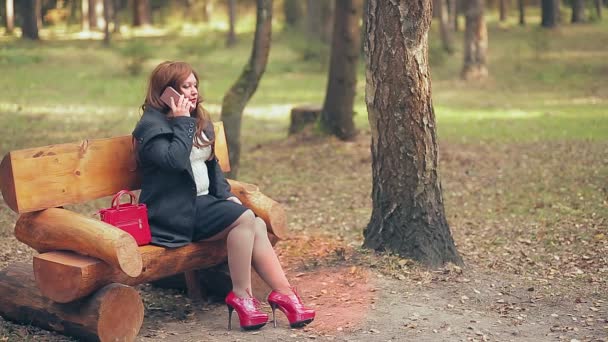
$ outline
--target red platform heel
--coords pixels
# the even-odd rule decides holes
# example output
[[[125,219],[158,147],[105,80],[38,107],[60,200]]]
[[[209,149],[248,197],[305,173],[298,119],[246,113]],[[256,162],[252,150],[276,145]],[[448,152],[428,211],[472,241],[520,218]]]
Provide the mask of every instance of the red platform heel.
[[[268,297],[268,301],[272,309],[274,326],[276,329],[276,322],[275,311],[277,308],[285,314],[292,328],[302,327],[313,321],[315,317],[315,311],[312,309],[304,307],[304,306],[300,298],[295,289],[292,289],[293,293],[289,295],[282,294],[273,290]]]
[[[251,296],[244,298],[237,297],[232,290],[228,295],[225,300],[229,313],[228,329],[231,330],[231,318],[233,310],[236,310],[238,315],[241,328],[245,330],[254,330],[263,327],[268,321],[268,315],[260,311],[260,302],[255,298]]]

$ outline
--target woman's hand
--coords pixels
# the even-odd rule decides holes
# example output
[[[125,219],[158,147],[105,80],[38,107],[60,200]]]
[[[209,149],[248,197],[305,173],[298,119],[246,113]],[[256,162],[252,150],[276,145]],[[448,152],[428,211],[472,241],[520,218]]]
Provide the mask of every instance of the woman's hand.
[[[234,202],[238,204],[241,204],[242,206],[242,203],[237,197],[233,196],[230,197],[226,199],[233,202]]]
[[[171,103],[170,107],[174,117],[181,116],[185,116],[189,117],[191,108],[193,107],[191,102],[185,98],[185,97],[182,93],[177,101],[177,105],[172,97],[171,99]]]

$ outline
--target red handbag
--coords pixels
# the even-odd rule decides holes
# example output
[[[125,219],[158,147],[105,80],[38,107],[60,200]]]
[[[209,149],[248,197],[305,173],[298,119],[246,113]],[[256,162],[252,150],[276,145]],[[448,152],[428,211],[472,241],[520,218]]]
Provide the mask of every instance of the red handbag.
[[[135,203],[135,195],[131,192],[127,190],[121,190],[113,197],[110,208],[102,209],[99,212],[102,221],[117,227],[132,235],[139,246],[149,244],[151,240],[151,234],[148,222],[147,209],[146,205],[142,203]],[[130,199],[129,203],[120,204],[120,197],[126,194],[130,195]]]

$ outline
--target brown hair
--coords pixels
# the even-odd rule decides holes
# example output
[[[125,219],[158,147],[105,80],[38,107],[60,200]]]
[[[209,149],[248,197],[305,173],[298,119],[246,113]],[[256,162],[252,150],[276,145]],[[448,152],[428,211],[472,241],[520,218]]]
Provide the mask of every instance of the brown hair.
[[[149,106],[160,110],[167,115],[170,111],[170,107],[160,100],[162,92],[169,86],[179,91],[181,85],[192,73],[195,77],[197,81],[197,90],[199,85],[199,76],[189,64],[184,62],[170,61],[166,61],[159,64],[152,72],[149,79],[145,100],[141,107],[143,111]],[[196,133],[194,141],[194,146],[201,147],[212,145],[214,141],[208,141],[202,140],[202,132],[204,127],[211,123],[210,114],[201,106],[202,98],[199,94],[195,109],[191,115],[197,119]]]

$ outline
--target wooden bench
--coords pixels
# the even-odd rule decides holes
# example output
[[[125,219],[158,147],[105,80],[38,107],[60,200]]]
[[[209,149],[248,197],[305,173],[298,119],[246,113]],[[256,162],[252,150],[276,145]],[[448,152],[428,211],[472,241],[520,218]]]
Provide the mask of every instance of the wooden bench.
[[[38,326],[81,338],[105,341],[133,341],[138,333],[143,320],[143,305],[138,292],[131,286],[156,280],[179,273],[184,273],[190,296],[200,296],[195,271],[225,262],[227,258],[226,241],[198,242],[172,249],[149,245],[139,247],[130,235],[97,219],[64,209],[65,205],[85,202],[114,194],[123,189],[136,190],[141,186],[133,153],[131,135],[113,138],[92,140],[13,151],[5,156],[0,165],[0,184],[5,203],[19,215],[15,228],[15,237],[41,253],[34,256],[33,265],[22,263],[12,264],[0,273],[0,314],[8,319]],[[256,185],[229,180],[234,194],[266,222],[269,236],[273,245],[286,234],[286,216],[282,206],[260,192]],[[213,124],[216,130],[215,148],[222,170],[226,173],[230,168],[228,154],[222,122]]]

